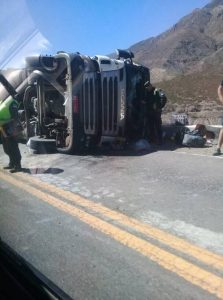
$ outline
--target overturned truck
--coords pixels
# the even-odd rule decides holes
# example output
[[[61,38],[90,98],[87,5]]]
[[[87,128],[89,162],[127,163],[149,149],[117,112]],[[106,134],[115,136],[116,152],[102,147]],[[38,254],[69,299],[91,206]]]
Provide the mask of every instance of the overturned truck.
[[[143,118],[141,101],[144,97],[144,83],[150,79],[149,69],[132,61],[134,54],[128,51],[117,50],[118,57],[114,59],[104,56],[89,57],[78,53],[71,54],[64,52],[59,52],[53,56],[36,56],[26,58],[26,67],[19,72],[20,82],[10,82],[10,76],[7,77],[7,72],[1,74],[0,80],[7,92],[21,101],[21,110],[20,115],[25,128],[25,135],[32,149],[44,148],[49,150],[55,147],[59,152],[66,153],[80,152],[84,148],[97,145],[105,137],[116,139],[122,138],[130,140],[143,132]],[[7,98],[7,93],[3,96]]]

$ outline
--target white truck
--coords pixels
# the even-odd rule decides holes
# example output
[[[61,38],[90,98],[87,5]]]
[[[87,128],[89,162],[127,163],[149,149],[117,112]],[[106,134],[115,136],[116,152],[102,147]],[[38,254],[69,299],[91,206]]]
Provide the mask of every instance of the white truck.
[[[144,97],[144,83],[150,79],[149,68],[132,62],[134,55],[129,51],[117,50],[117,59],[99,55],[91,57],[77,53],[71,54],[64,52],[59,52],[53,56],[35,56],[26,58],[26,68],[20,71],[16,81],[10,80],[10,72],[1,72],[0,81],[7,91],[3,96],[0,89],[0,96],[6,98],[10,94],[21,101],[22,116],[25,127],[26,137],[29,141],[31,148],[38,150],[45,147],[47,151],[56,148],[59,152],[66,153],[80,152],[83,148],[98,144],[103,137],[131,139],[143,132],[142,101]]]

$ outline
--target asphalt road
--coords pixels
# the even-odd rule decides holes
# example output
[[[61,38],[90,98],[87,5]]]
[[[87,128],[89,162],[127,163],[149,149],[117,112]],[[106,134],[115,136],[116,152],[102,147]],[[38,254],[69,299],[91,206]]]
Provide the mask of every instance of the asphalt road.
[[[0,170],[0,235],[2,239],[73,298],[78,299],[186,299],[223,299],[223,185],[223,161],[222,157],[211,157],[212,149],[172,149],[164,147],[150,153],[139,155],[122,151],[108,151],[90,155],[76,156],[57,154],[45,154],[37,155],[31,154],[25,145],[21,145],[24,173],[13,174]],[[0,166],[4,165],[7,161],[0,145]]]

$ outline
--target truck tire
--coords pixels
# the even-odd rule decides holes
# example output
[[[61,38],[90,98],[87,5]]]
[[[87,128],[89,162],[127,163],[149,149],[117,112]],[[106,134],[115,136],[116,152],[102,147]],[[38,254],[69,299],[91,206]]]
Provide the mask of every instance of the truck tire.
[[[28,68],[37,69],[41,69],[48,73],[52,73],[56,71],[58,69],[59,63],[55,61],[56,60],[52,57],[48,56],[43,56],[39,55],[41,56],[31,56],[26,58],[26,65]],[[55,63],[55,65],[52,64]]]
[[[49,153],[53,153],[57,152],[56,143],[57,142],[53,139],[48,139],[39,137],[37,136],[33,136],[35,137],[31,137],[28,142],[28,147],[29,145],[30,149],[34,150],[35,153],[45,154]]]

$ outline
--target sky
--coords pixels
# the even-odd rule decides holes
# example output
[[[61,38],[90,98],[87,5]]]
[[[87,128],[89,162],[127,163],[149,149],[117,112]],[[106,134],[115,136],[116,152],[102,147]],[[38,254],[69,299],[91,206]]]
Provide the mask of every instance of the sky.
[[[117,48],[122,49],[126,49],[136,43],[148,38],[156,36],[170,28],[184,16],[190,13],[197,8],[202,8],[212,0],[188,0],[184,1],[174,0],[1,0],[0,29],[0,69],[11,67],[20,67],[24,62],[24,56],[43,54],[54,54],[58,51],[77,52],[91,56],[99,54],[106,55],[114,52]]]

